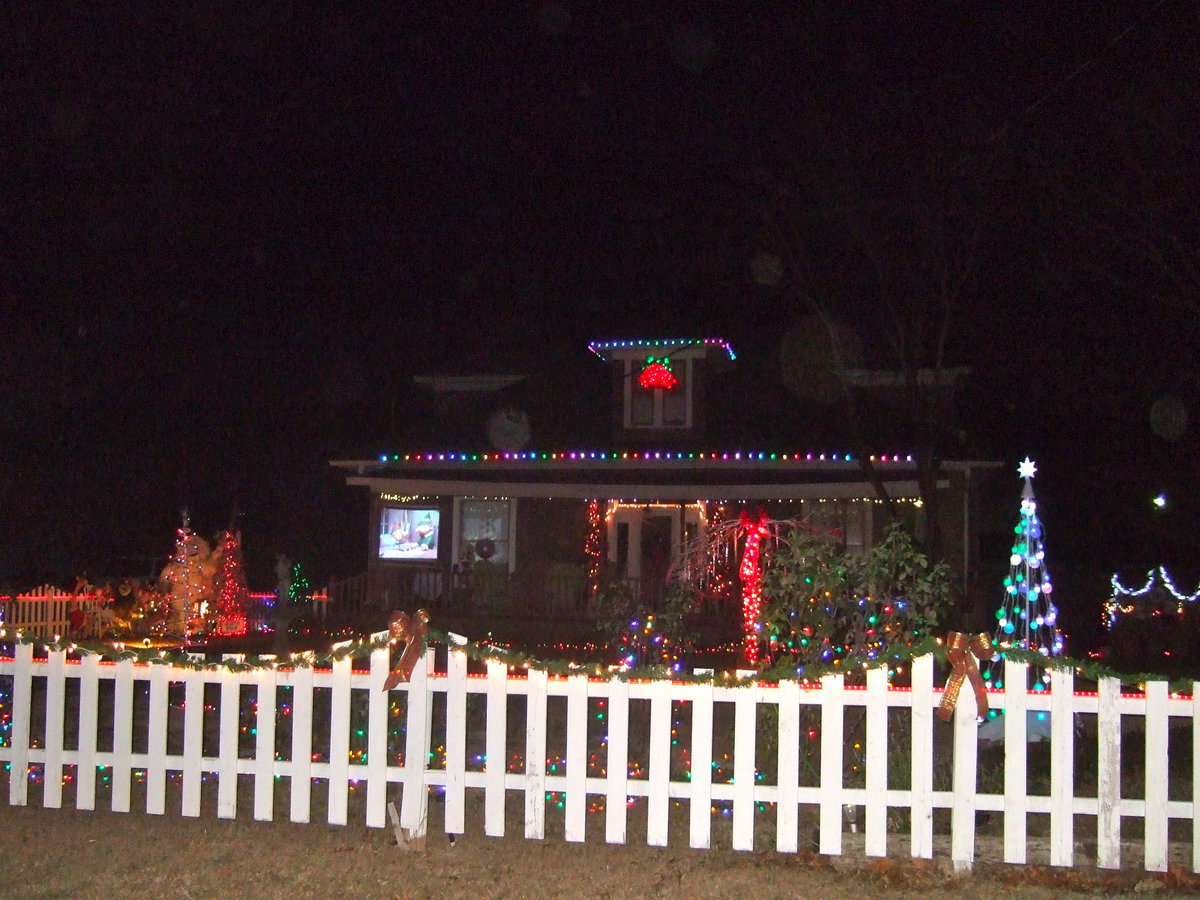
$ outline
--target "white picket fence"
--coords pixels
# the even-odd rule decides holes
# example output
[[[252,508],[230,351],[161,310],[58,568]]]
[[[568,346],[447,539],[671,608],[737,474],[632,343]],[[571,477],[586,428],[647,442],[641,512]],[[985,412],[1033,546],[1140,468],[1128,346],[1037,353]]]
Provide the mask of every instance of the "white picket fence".
[[[107,605],[108,599],[100,593],[77,594],[67,593],[52,586],[46,586],[12,596],[0,596],[0,625],[30,634],[71,636],[70,612],[80,610],[93,616]],[[275,594],[253,593],[249,595],[246,612],[252,631],[273,624]],[[329,598],[327,592],[317,592],[311,598],[312,617],[320,624],[327,620]]]
[[[52,635],[56,634],[65,635],[70,631],[70,611],[77,610],[90,613],[102,605],[104,601],[97,595],[91,594],[77,595],[64,592],[52,586],[44,586],[28,592],[11,596],[0,596],[0,624],[30,633]]]
[[[0,762],[8,763],[7,802],[18,807],[38,801],[30,784],[41,783],[41,806],[131,810],[144,787],[144,811],[198,815],[214,801],[218,818],[238,816],[239,795],[256,820],[273,820],[278,803],[292,822],[309,822],[320,798],[328,824],[348,825],[352,804],[370,827],[385,827],[390,789],[399,789],[399,823],[412,839],[426,834],[433,790],[442,793],[433,817],[449,835],[471,832],[502,837],[518,815],[526,839],[547,839],[548,810],[565,841],[628,842],[633,821],[649,846],[682,845],[712,848],[715,834],[735,850],[766,850],[770,832],[781,854],[806,849],[815,823],[820,854],[843,854],[847,806],[861,811],[862,834],[853,837],[856,854],[934,856],[935,832],[957,870],[969,870],[977,856],[978,812],[1002,818],[1003,861],[1167,870],[1171,847],[1189,846],[1191,871],[1200,871],[1200,703],[1151,681],[1140,694],[1122,694],[1115,679],[1102,680],[1096,693],[1076,692],[1071,671],[1055,671],[1049,692],[1025,692],[1026,666],[1007,662],[1003,690],[988,694],[991,707],[1005,710],[1002,789],[979,790],[981,750],[969,684],[949,725],[934,717],[941,696],[932,656],[913,661],[910,688],[891,687],[883,668],[866,672],[865,686],[850,686],[837,674],[808,685],[793,682],[739,686],[550,675],[488,661],[485,672],[469,672],[466,654],[452,649],[439,672],[431,649],[409,683],[384,693],[388,649],[372,650],[362,671],[347,657],[327,668],[193,669],[48,652],[36,659],[31,644],[18,644],[0,663],[0,703],[11,716],[8,735],[0,731]],[[1039,711],[1050,717],[1048,771],[1030,771],[1027,721]],[[906,737],[905,771],[889,771],[889,730]],[[1135,787],[1122,786],[1122,754],[1143,759]],[[860,769],[850,777],[851,733],[863,733]],[[763,728],[778,738],[770,759],[755,759]],[[1048,859],[1030,859],[1036,820],[1039,852],[1048,845]],[[523,812],[505,814],[509,797]],[[390,719],[404,726],[389,738]],[[1080,780],[1094,786],[1078,795]]]

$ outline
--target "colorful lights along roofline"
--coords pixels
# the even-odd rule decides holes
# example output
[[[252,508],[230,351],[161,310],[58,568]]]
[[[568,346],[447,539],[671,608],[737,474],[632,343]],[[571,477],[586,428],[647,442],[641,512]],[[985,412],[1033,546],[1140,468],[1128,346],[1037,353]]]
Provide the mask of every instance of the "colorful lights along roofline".
[[[682,338],[678,339],[591,341],[588,345],[589,350],[606,362],[611,358],[606,353],[607,351],[631,349],[646,350],[661,350],[666,347],[678,350],[699,346],[719,348],[725,352],[730,360],[736,360],[736,354],[727,340],[716,338],[695,339]]]
[[[433,463],[574,462],[584,463],[595,462],[751,462],[774,463],[856,463],[858,459],[847,453],[781,453],[736,451],[730,452],[633,451],[505,452],[496,451],[479,453],[437,452],[433,453],[383,454],[379,457],[379,463]],[[913,455],[883,454],[869,456],[870,461],[876,463],[913,464]]]

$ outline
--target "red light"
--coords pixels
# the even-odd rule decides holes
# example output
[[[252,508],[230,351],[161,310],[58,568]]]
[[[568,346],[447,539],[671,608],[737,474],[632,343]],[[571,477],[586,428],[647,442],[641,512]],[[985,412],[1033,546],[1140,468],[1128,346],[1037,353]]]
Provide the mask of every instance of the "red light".
[[[678,385],[678,379],[662,361],[652,361],[643,368],[638,377],[638,384],[645,389],[661,388],[667,390],[672,389]]]

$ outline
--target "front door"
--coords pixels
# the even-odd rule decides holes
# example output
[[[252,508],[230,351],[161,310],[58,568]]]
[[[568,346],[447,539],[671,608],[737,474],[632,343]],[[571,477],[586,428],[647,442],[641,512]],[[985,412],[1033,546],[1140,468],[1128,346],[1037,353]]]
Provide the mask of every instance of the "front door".
[[[673,527],[675,520],[671,516],[659,514],[648,514],[643,517],[640,538],[641,571],[640,576],[640,594],[642,603],[653,610],[661,604],[664,595],[668,572],[674,559]]]
[[[654,609],[663,601],[668,573],[680,554],[682,544],[690,537],[695,537],[702,527],[702,514],[699,504],[685,505],[658,504],[638,505],[617,504],[610,512],[608,534],[608,557],[619,577],[625,579],[640,602]]]

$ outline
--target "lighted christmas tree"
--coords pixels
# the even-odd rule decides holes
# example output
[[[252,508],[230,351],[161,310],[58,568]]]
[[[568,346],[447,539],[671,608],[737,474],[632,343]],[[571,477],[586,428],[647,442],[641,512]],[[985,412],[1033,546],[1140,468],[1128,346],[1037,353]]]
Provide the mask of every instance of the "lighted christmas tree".
[[[297,562],[293,565],[289,587],[289,600],[292,607],[309,605],[312,601],[312,590],[310,582],[303,569],[301,563]]]
[[[990,687],[1002,687],[1004,649],[1013,647],[1036,652],[1048,657],[1061,655],[1063,648],[1063,640],[1057,628],[1057,609],[1052,599],[1053,588],[1044,557],[1043,527],[1038,514],[1032,483],[1036,470],[1036,464],[1027,457],[1019,464],[1018,473],[1024,479],[1020,521],[1014,528],[1015,535],[1010,557],[1010,571],[1004,582],[1005,591],[1002,604],[996,612],[997,624],[995,639],[1000,651],[986,667],[985,679]],[[1048,673],[1043,673],[1042,681],[1049,682]]]
[[[212,580],[215,573],[211,554],[207,543],[197,536],[190,526],[190,518],[186,508],[182,515],[182,525],[177,531],[175,552],[160,576],[160,581],[170,592],[170,611],[167,619],[162,625],[162,632],[171,635],[182,636],[186,642],[189,638],[191,624],[204,617],[207,598],[212,586]]]
[[[241,636],[247,632],[246,604],[249,594],[244,571],[240,534],[226,530],[221,538],[220,568],[217,575],[217,606],[216,633],[223,636]]]

